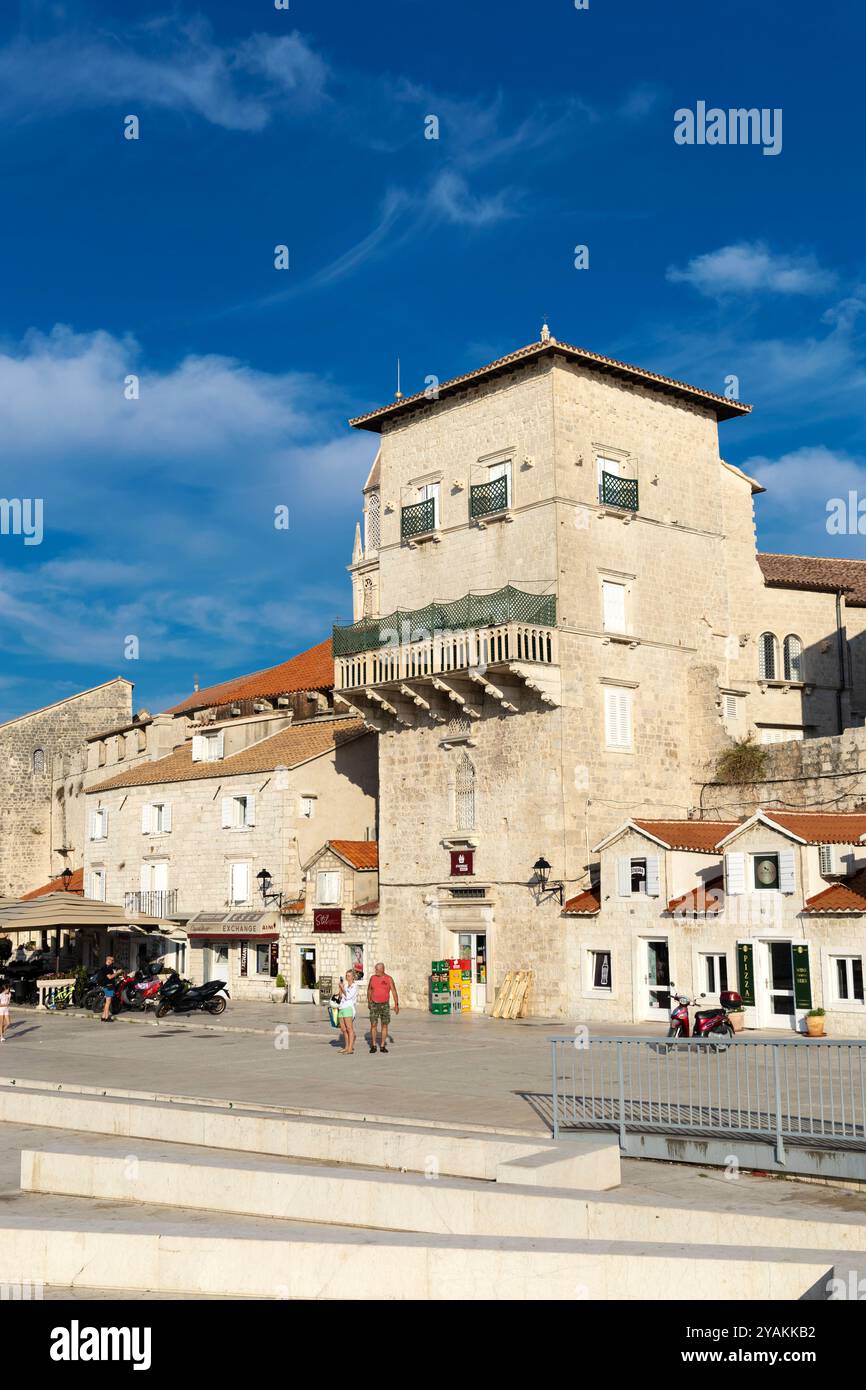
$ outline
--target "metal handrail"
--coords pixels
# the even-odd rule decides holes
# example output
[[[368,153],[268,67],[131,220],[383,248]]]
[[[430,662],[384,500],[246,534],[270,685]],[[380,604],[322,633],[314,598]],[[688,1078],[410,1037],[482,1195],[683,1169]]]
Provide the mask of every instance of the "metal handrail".
[[[719,1036],[671,1039],[654,1035],[591,1037],[581,1031],[551,1037],[553,1134],[558,1139],[564,1129],[611,1129],[618,1132],[623,1150],[630,1134],[667,1133],[710,1139],[759,1139],[773,1144],[777,1163],[785,1165],[787,1144],[866,1149],[866,1039],[771,1039]]]

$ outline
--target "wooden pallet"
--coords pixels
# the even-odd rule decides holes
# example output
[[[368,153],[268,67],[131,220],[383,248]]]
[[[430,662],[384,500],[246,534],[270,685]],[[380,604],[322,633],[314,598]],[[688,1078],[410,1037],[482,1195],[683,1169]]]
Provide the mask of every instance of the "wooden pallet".
[[[526,1007],[528,994],[533,978],[533,972],[529,970],[507,971],[503,985],[495,1002],[492,1012],[492,1017],[512,1019],[524,1016]]]

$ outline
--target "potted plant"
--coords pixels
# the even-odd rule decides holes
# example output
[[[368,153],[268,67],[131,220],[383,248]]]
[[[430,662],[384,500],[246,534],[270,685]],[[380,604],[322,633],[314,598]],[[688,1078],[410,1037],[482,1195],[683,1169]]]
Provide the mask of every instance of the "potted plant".
[[[285,979],[282,974],[278,974],[275,979],[272,991],[272,1002],[276,1003],[280,1003],[285,1001],[287,987]]]
[[[824,1026],[825,1010],[822,1008],[814,1008],[807,1013],[805,1019],[807,1035],[811,1037],[820,1037],[825,1036]]]
[[[743,1031],[745,1026],[745,1009],[742,1004],[734,1008],[728,1009],[728,1018],[735,1033]]]

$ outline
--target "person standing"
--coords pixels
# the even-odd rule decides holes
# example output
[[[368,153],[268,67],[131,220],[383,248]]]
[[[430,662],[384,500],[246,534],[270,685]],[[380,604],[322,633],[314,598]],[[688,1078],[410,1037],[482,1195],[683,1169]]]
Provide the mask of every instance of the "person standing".
[[[97,973],[96,982],[103,992],[104,1001],[101,1021],[106,1022],[114,1021],[111,1013],[115,992],[114,986],[117,973],[114,966],[114,956],[108,955],[104,964]]]
[[[384,962],[377,962],[368,983],[367,999],[370,1013],[370,1053],[375,1053],[377,1049],[377,1026],[380,1034],[379,1051],[386,1054],[389,1050],[387,1046],[388,1028],[390,1021],[390,1000],[393,994],[395,1014],[399,1014],[399,1001],[396,986],[392,977],[385,973]]]
[[[339,1026],[344,1038],[344,1045],[341,1051],[343,1055],[354,1053],[355,1037],[354,1020],[355,1016],[358,987],[353,970],[347,970],[345,981],[341,978],[339,986],[340,999],[338,1008]]]
[[[9,1009],[12,998],[12,992],[8,980],[3,980],[0,984],[0,1043],[5,1043],[5,1037],[7,1029],[9,1025],[10,1017]]]

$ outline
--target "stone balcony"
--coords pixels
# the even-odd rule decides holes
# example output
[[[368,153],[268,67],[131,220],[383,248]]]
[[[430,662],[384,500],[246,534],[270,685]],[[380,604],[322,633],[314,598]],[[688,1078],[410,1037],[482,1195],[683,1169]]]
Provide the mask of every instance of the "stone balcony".
[[[559,705],[558,633],[556,626],[556,601],[553,596],[528,594],[509,586],[493,594],[470,595],[451,604],[438,604],[334,629],[335,700],[380,731],[382,717],[387,724],[414,725],[424,718],[438,723],[458,712],[477,719],[486,695],[501,712],[512,713],[536,703]]]

